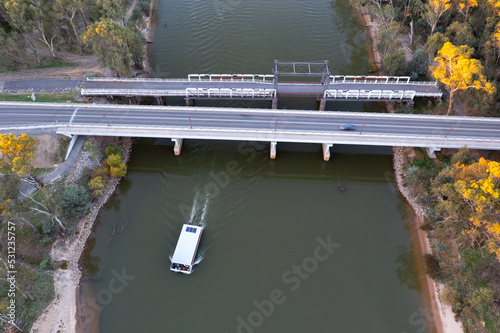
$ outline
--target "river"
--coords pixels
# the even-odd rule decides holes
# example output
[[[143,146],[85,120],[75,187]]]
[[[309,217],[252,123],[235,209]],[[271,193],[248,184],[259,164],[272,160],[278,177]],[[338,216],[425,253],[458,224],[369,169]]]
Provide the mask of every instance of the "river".
[[[269,143],[229,142],[185,140],[180,157],[173,155],[171,142],[167,140],[137,139],[127,174],[115,196],[101,214],[99,224],[92,236],[96,241],[91,253],[98,271],[85,286],[85,297],[98,299],[89,313],[100,320],[89,332],[341,332],[399,333],[432,332],[424,312],[426,308],[418,282],[423,273],[416,267],[412,248],[407,207],[394,186],[390,148],[334,146],[330,162],[323,162],[319,145],[278,143],[277,160],[269,160]],[[243,1],[162,0],[158,5],[151,61],[156,77],[183,77],[191,73],[247,73],[270,74],[274,60],[316,61],[329,60],[331,72],[341,74],[369,74],[365,33],[347,1],[301,0]],[[168,267],[182,224],[190,221],[204,223],[205,228],[194,273],[189,276],[173,274]],[[377,103],[327,103],[327,110],[383,111]],[[317,109],[317,101],[308,99],[280,99],[279,108]],[[196,105],[270,107],[269,102],[200,102]],[[183,100],[169,100],[169,104],[183,103]]]

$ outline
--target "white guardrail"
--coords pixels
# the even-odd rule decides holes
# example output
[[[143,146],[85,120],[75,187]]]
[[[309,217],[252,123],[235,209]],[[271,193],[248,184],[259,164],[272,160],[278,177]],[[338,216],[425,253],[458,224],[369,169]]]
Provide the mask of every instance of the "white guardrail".
[[[334,75],[330,77],[330,83],[334,84],[337,83],[355,83],[378,84],[400,84],[423,85],[437,85],[437,82],[429,81],[410,81],[410,76],[357,76],[351,75]]]
[[[391,90],[325,90],[323,98],[328,99],[395,99],[404,100],[408,99],[412,99],[416,96],[416,91],[408,90],[395,91]]]
[[[188,81],[198,81],[221,82],[251,82],[268,83],[272,83],[274,79],[274,75],[252,74],[188,74]]]
[[[188,89],[170,90],[142,89],[81,89],[81,95],[84,96],[88,95],[93,96],[119,95],[124,96],[165,96],[169,97],[202,98],[276,98],[276,89],[244,89],[238,88],[234,89],[228,88],[186,88]]]

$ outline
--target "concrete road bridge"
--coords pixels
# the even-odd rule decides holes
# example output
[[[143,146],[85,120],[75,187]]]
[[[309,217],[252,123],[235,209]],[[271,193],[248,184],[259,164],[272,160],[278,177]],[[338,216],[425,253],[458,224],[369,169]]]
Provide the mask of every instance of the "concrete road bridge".
[[[347,112],[326,112],[291,110],[219,108],[110,105],[0,102],[0,133],[27,131],[35,129],[51,129],[73,138],[72,143],[80,135],[170,138],[175,142],[174,153],[180,155],[183,139],[258,141],[270,143],[271,158],[276,158],[276,147],[278,142],[312,143],[322,144],[324,160],[330,159],[330,148],[334,145],[405,146],[426,148],[430,156],[435,156],[434,152],[443,148],[459,148],[466,146],[476,149],[500,150],[500,118],[412,115]],[[356,127],[351,131],[340,130],[340,125],[351,124]]]
[[[436,82],[428,82],[412,81],[406,76],[371,76],[331,75],[327,60],[321,63],[301,62],[285,62],[276,60],[273,67],[273,75],[251,74],[190,74],[186,79],[134,78],[88,78],[83,84],[80,95],[87,96],[154,96],[159,98],[168,97],[184,97],[188,106],[192,106],[195,99],[236,99],[271,100],[273,109],[277,108],[278,97],[314,97],[320,101],[320,110],[324,110],[327,101],[409,101],[417,97],[441,97],[442,93]],[[289,78],[296,78],[303,82],[286,81]],[[315,78],[315,82],[305,82],[306,78]]]

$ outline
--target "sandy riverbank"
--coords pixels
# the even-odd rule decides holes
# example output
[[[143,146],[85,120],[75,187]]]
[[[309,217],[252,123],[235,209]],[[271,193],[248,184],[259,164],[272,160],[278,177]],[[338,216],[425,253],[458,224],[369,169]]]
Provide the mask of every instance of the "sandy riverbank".
[[[91,233],[93,225],[101,209],[106,203],[112,195],[119,184],[120,180],[115,179],[110,182],[104,194],[94,206],[89,214],[80,220],[76,228],[75,235],[66,239],[58,239],[54,244],[51,252],[51,256],[54,261],[67,263],[67,269],[58,268],[54,273],[55,298],[43,312],[34,324],[30,332],[35,333],[78,333],[83,332],[80,313],[79,287],[82,274],[79,267],[79,261],[88,238]],[[130,158],[132,147],[132,138],[123,138],[121,146],[123,153],[123,160],[126,164]],[[75,169],[86,163],[81,153]]]
[[[433,322],[429,324],[434,326],[437,333],[463,333],[463,329],[460,323],[455,321],[454,314],[450,306],[441,301],[440,294],[443,286],[432,279],[427,275],[425,275],[425,288],[429,294],[426,298],[428,302],[425,313],[429,314],[433,317],[427,319]],[[424,208],[417,204],[411,193],[410,189],[404,186],[404,176],[403,172],[404,158],[403,150],[408,148],[398,147],[393,148],[394,156],[394,169],[397,187],[399,191],[410,205],[414,213],[414,223],[412,223],[413,230],[417,237],[418,241],[419,257],[426,253],[432,253],[432,249],[428,238],[426,232],[419,228],[423,223],[423,219],[425,216],[425,212]],[[357,13],[367,30],[368,35],[370,39],[369,48],[371,52],[374,65],[379,69],[381,64],[381,57],[377,47],[379,39],[377,26],[371,22],[371,18],[367,10],[363,8]]]

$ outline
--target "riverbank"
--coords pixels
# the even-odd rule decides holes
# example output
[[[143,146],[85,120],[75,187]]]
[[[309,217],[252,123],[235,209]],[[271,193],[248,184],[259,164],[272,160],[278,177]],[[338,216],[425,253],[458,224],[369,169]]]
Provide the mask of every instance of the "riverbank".
[[[413,210],[415,217],[412,224],[418,240],[417,249],[420,255],[420,261],[424,253],[433,253],[426,232],[419,228],[423,223],[423,219],[425,216],[425,210],[415,200],[411,193],[410,189],[404,186],[404,176],[403,172],[404,156],[404,147],[394,147],[393,152],[393,161],[396,185],[399,191]],[[463,333],[462,325],[456,321],[451,307],[443,302],[440,297],[442,286],[432,279],[426,273],[424,286],[428,294],[426,299],[430,303],[426,305],[432,314],[432,321],[437,333]],[[369,49],[373,57],[373,63],[379,70],[381,65],[381,58],[380,53],[377,48],[379,41],[379,37],[376,25],[374,25],[368,12],[365,8],[361,8],[358,12],[358,16],[362,20],[362,24],[367,28],[367,33],[370,40]],[[390,103],[386,102],[387,109],[391,112]]]
[[[80,220],[76,228],[75,236],[65,239],[59,238],[54,244],[50,255],[55,262],[64,263],[53,273],[55,293],[56,297],[37,320],[30,331],[33,333],[78,333],[83,332],[81,316],[79,314],[81,311],[81,306],[79,298],[79,286],[81,281],[82,273],[79,266],[79,262],[88,238],[90,235],[94,224],[101,209],[111,197],[120,182],[120,179],[113,179],[108,185],[107,189],[94,205],[89,214]],[[123,161],[127,164],[130,157],[132,149],[132,138],[123,138],[120,147],[123,153]],[[81,154],[77,163],[74,173],[78,173],[77,169],[82,169],[87,162]]]

